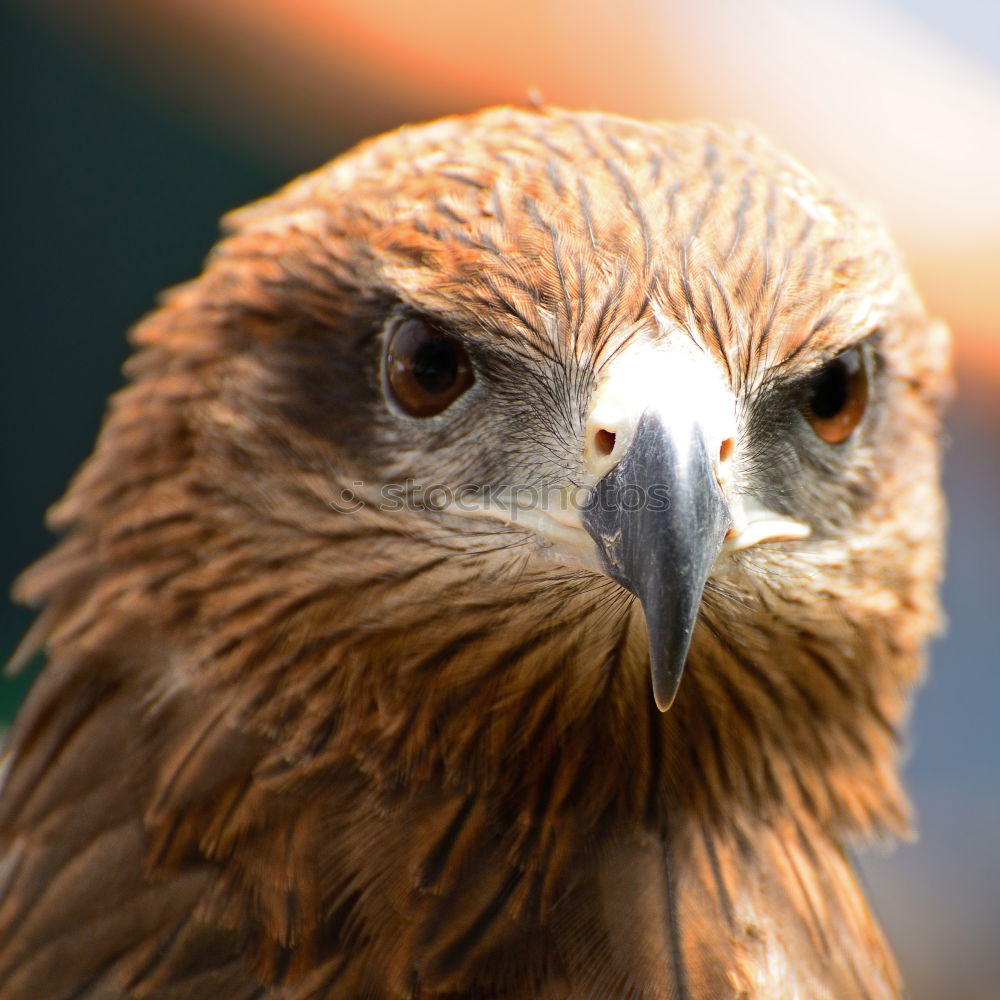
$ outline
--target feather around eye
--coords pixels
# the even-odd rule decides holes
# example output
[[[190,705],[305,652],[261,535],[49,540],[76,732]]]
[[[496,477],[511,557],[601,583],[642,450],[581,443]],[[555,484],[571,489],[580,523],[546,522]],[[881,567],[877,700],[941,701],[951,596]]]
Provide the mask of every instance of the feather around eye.
[[[869,395],[868,377],[860,348],[856,346],[832,359],[816,372],[807,385],[802,407],[805,416],[816,435],[827,444],[838,445],[847,441],[859,425],[866,411]]]

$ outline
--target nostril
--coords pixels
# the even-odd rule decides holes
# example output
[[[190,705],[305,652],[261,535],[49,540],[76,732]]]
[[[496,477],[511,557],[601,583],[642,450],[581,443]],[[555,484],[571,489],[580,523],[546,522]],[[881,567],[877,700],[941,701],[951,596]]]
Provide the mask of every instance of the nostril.
[[[719,454],[720,465],[724,465],[728,461],[732,454],[734,446],[733,438],[727,438],[721,443]]]
[[[602,428],[594,434],[594,444],[597,453],[604,457],[610,456],[615,447],[616,437],[614,433]]]

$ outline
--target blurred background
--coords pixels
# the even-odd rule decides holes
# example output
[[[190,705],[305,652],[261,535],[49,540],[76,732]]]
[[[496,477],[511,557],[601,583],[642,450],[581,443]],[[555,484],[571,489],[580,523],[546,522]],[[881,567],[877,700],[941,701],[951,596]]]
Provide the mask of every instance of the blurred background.
[[[402,123],[538,94],[550,102],[655,117],[751,121],[819,172],[833,176],[887,216],[932,310],[950,321],[956,336],[959,391],[950,419],[946,475],[952,510],[949,574],[944,595],[951,626],[933,650],[932,671],[918,698],[911,726],[907,774],[918,812],[918,842],[863,858],[865,877],[916,1000],[998,1000],[1000,994],[1000,395],[1000,4],[993,0],[707,0],[685,3],[674,0],[509,0],[505,4],[430,0],[213,0],[0,0],[0,72],[3,76],[3,318],[0,336],[0,451],[10,472],[1,495],[0,581],[6,585],[50,544],[41,517],[91,448],[107,395],[119,385],[127,328],[153,304],[158,290],[196,274],[223,211],[261,195],[367,136]],[[8,656],[32,616],[7,602],[0,603],[0,662]],[[31,672],[0,681],[0,724],[10,722]]]

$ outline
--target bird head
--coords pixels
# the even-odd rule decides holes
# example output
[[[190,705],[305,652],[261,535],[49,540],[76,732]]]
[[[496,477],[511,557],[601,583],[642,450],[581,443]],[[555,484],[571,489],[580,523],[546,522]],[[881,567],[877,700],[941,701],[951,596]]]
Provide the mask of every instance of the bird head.
[[[885,756],[935,618],[942,513],[937,483],[937,419],[948,385],[946,332],[928,319],[880,223],[750,131],[634,122],[598,114],[498,109],[398,131],[371,141],[266,199],[232,214],[201,278],[177,290],[137,330],[132,385],[118,397],[97,453],[55,515],[57,523],[100,535],[105,570],[86,597],[45,565],[25,586],[29,597],[77,594],[62,603],[126,602],[133,617],[164,608],[214,682],[254,673],[269,679],[242,696],[244,708],[306,745],[333,715],[369,719],[371,743],[406,748],[411,768],[433,736],[458,760],[476,738],[525,745],[561,737],[602,710],[626,721],[653,698],[689,737],[701,717],[724,717],[723,729],[750,726],[763,741],[852,760],[839,800],[857,802],[851,781]],[[444,717],[476,694],[484,705],[479,736],[443,735]],[[121,582],[141,561],[148,583],[127,592]],[[869,735],[857,736],[860,710],[879,720]]]
[[[232,995],[509,996],[896,996],[897,974],[844,857],[848,839],[906,827],[906,805],[896,775],[897,732],[936,617],[942,514],[937,474],[940,410],[948,389],[947,334],[927,317],[881,224],[752,133],[551,110],[498,109],[401,130],[370,142],[230,217],[201,277],[175,290],[135,331],[129,385],[115,396],[95,451],[51,516],[68,536],[21,580],[20,596],[45,605],[24,648],[47,639],[50,658],[14,730],[0,798],[0,846],[7,854],[0,922],[0,977],[21,997],[54,988],[193,995],[210,980]]]

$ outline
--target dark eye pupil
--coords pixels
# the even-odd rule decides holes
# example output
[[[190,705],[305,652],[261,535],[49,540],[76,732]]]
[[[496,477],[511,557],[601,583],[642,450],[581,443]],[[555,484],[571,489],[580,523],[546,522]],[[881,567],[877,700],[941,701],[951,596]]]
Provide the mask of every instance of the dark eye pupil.
[[[396,403],[410,416],[427,417],[440,414],[473,385],[475,374],[465,350],[457,339],[437,330],[421,317],[407,317],[398,324],[388,346],[386,357],[387,386]]]
[[[818,374],[811,384],[809,399],[809,407],[813,415],[820,419],[830,419],[842,411],[848,402],[850,390],[850,374],[844,360],[836,359],[825,366]]]
[[[417,348],[413,360],[412,370],[413,376],[422,389],[431,394],[444,393],[454,385],[458,372],[458,360],[454,348],[449,340],[443,337],[434,336],[428,338]]]
[[[824,442],[831,445],[840,445],[851,437],[865,415],[868,399],[868,382],[863,357],[858,347],[854,347],[831,360],[812,376],[802,399],[802,410],[813,431]]]

